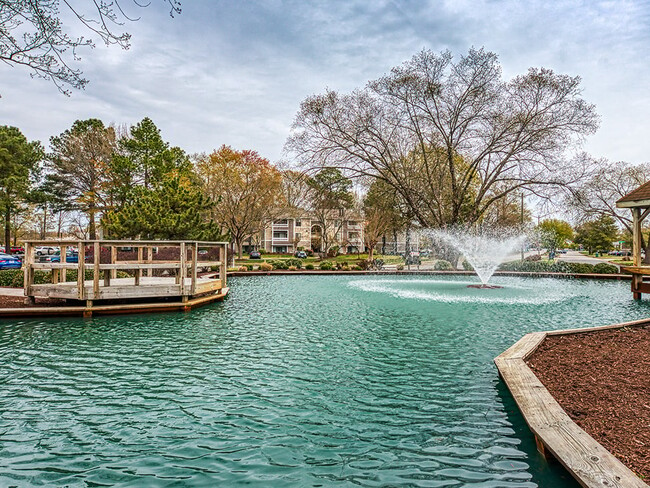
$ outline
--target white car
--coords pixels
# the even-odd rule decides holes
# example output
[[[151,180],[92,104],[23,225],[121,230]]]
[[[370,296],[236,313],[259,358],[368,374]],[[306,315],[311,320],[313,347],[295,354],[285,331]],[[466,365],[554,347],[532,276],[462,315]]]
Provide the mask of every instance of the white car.
[[[61,250],[57,247],[47,246],[40,246],[35,248],[35,254],[39,256],[44,255],[48,255],[55,254]]]

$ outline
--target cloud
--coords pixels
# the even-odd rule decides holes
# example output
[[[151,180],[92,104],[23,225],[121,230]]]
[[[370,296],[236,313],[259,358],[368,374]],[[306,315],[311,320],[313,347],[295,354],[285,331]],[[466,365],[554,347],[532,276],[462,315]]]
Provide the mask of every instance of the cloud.
[[[643,2],[607,1],[577,3],[573,1],[413,1],[254,1],[242,2],[197,0],[183,3],[183,13],[172,20],[161,1],[141,11],[141,20],[125,27],[133,34],[131,50],[100,46],[92,52],[83,53],[82,68],[91,82],[86,90],[65,98],[46,82],[31,79],[25,70],[0,65],[0,110],[4,122],[20,127],[30,138],[44,140],[67,129],[77,118],[98,117],[107,122],[134,124],[147,115],[154,120],[167,140],[191,152],[208,151],[224,143],[239,148],[250,148],[271,159],[278,160],[290,126],[301,100],[328,87],[347,92],[385,73],[423,48],[448,49],[459,56],[475,45],[499,53],[505,77],[514,76],[535,65],[583,77],[584,97],[596,104],[603,118],[602,129],[586,143],[593,155],[636,162],[649,159],[647,114],[650,110],[650,100],[647,94],[650,70],[644,61],[648,46],[650,9]]]

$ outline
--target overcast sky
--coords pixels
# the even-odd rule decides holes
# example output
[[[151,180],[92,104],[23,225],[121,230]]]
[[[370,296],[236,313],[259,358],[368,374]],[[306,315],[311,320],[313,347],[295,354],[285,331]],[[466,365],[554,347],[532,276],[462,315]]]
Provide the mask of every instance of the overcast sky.
[[[640,1],[394,1],[254,1],[184,0],[182,14],[172,19],[163,0],[153,0],[150,8],[138,9],[141,20],[125,27],[133,35],[131,50],[100,46],[92,51],[82,51],[79,66],[91,82],[84,91],[74,91],[69,99],[59,93],[51,82],[30,78],[27,69],[0,64],[0,123],[18,126],[29,139],[47,140],[71,126],[76,119],[96,117],[108,123],[133,125],[146,116],[153,118],[165,139],[189,152],[209,151],[225,143],[239,149],[254,149],[274,162],[278,160],[301,100],[329,88],[348,92],[383,74],[425,47],[437,51],[448,49],[457,56],[466,53],[470,47],[483,47],[498,54],[506,79],[525,72],[530,67],[546,67],[565,74],[582,76],[583,98],[595,104],[602,119],[601,129],[584,146],[594,156],[637,163],[650,161],[650,27],[650,5]]]

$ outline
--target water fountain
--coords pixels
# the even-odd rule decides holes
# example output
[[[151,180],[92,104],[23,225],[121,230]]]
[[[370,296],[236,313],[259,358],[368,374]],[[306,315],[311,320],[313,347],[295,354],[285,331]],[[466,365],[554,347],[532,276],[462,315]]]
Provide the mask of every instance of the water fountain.
[[[475,288],[499,288],[499,286],[489,284],[489,280],[499,266],[507,257],[522,245],[526,238],[523,234],[501,229],[497,231],[478,231],[456,228],[444,230],[436,229],[424,231],[435,241],[440,241],[457,249],[465,258],[474,269],[482,283],[468,286]]]

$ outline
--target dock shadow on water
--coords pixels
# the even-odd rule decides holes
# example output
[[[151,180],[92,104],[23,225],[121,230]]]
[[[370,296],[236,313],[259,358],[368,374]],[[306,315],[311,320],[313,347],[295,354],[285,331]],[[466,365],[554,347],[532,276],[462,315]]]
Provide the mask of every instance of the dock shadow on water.
[[[619,322],[647,316],[650,306],[632,301],[626,283],[544,279],[495,278],[502,289],[482,290],[467,288],[468,278],[309,276],[254,276],[231,279],[231,298],[191,313],[24,321],[0,321],[0,486],[83,486],[87,485],[158,486],[388,486],[574,487],[558,468],[541,461],[501,389],[492,359],[529,331]]]

